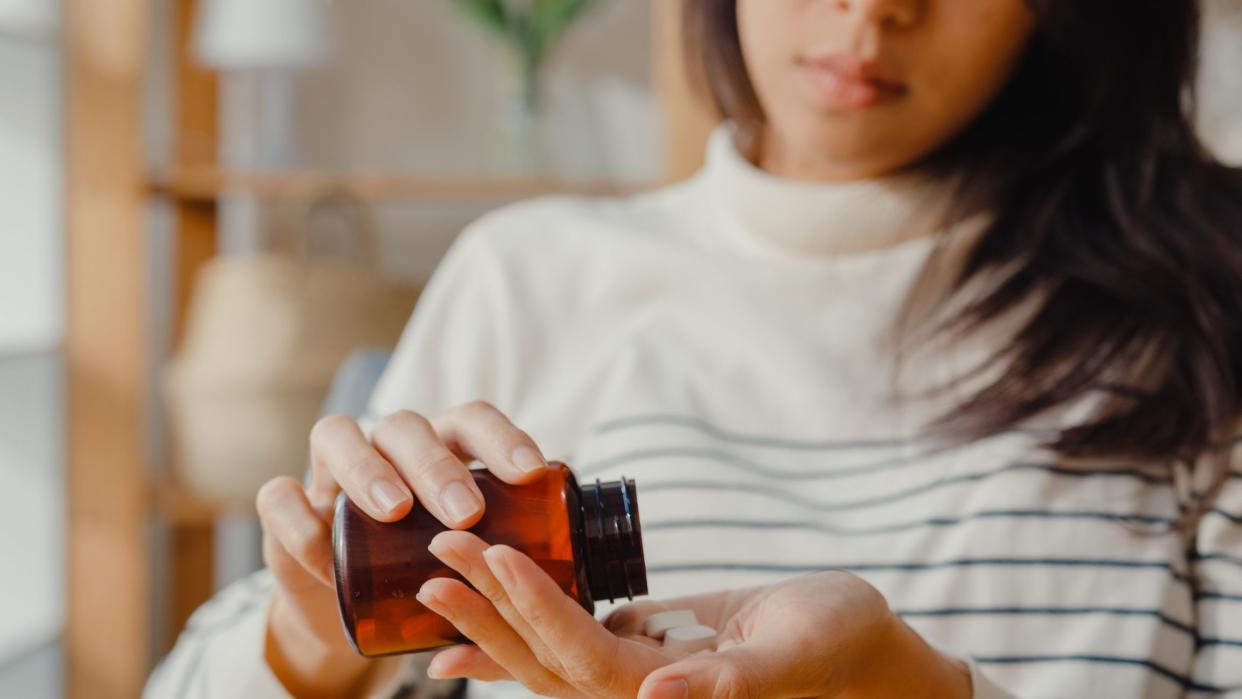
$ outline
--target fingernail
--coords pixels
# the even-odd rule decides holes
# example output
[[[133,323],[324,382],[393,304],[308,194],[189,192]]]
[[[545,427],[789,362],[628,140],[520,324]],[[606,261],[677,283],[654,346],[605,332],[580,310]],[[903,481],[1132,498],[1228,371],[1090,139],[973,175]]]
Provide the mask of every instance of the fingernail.
[[[457,569],[461,566],[460,558],[452,548],[447,546],[441,541],[439,536],[432,539],[428,546],[428,551],[439,560],[452,568]]]
[[[475,515],[480,509],[481,503],[478,497],[463,483],[459,481],[454,481],[445,487],[440,493],[439,502],[444,511],[453,519],[459,523]]]
[[[415,596],[416,600],[428,608],[442,609],[446,606],[441,603],[441,600],[431,593],[420,589]]]
[[[535,449],[528,445],[520,445],[511,452],[511,460],[514,466],[519,470],[526,474],[548,469],[547,463]]]
[[[379,480],[372,484],[370,491],[374,502],[385,512],[391,512],[406,502],[409,497],[400,487],[388,481]]]
[[[438,535],[432,537],[428,544],[428,550],[433,553],[437,553],[445,548],[439,533]],[[445,532],[441,532],[442,535]]]
[[[673,680],[664,680],[655,684],[650,692],[646,694],[646,699],[686,699],[688,696],[688,682],[684,679],[677,679]]]
[[[335,585],[335,569],[334,564],[329,563],[325,568],[325,572],[326,578],[330,583],[331,585]]]
[[[483,552],[484,558],[493,574],[502,585],[507,588],[512,586],[514,579],[513,573],[507,562],[502,558],[500,547],[495,546],[491,546]]]
[[[429,678],[434,679],[453,679],[458,677],[460,673],[460,668],[454,670],[452,659],[442,652],[435,655],[428,665],[426,671]]]

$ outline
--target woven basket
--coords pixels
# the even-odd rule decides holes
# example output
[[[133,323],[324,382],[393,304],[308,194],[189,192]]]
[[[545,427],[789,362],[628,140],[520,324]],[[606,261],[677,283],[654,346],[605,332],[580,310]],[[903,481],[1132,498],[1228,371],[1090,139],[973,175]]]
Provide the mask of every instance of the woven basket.
[[[175,441],[175,467],[179,483],[199,498],[225,504],[251,503],[260,485],[277,475],[301,476],[308,461],[308,435],[337,368],[352,350],[362,347],[393,347],[412,311],[418,291],[383,279],[376,261],[374,233],[369,225],[355,223],[353,232],[363,241],[362,261],[312,255],[305,240],[293,250],[212,259],[199,274],[189,308],[183,345],[166,370],[164,385]],[[326,206],[341,206],[334,200],[311,208],[306,237]]]

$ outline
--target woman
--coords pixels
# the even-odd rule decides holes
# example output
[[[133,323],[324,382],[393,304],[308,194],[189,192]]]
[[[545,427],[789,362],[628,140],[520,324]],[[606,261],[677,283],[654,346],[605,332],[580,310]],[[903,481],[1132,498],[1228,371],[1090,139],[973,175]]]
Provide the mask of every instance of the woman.
[[[533,692],[557,696],[1169,697],[1242,691],[1242,493],[1229,461],[1242,390],[1242,178],[1204,153],[1188,120],[1197,28],[1196,2],[1113,0],[687,0],[689,42],[727,124],[713,136],[705,169],[688,183],[622,201],[547,199],[493,213],[466,232],[437,272],[371,403],[372,419],[325,418],[312,433],[313,475],[309,487],[285,478],[265,486],[258,500],[270,573],[242,584],[203,610],[150,688],[184,696],[387,696],[453,689],[426,678],[514,679]],[[635,476],[640,486],[652,595],[677,601],[638,603],[596,624],[521,554],[458,531],[440,535],[432,551],[486,594],[449,580],[429,581],[418,596],[478,644],[442,650],[428,666],[404,658],[373,663],[352,655],[340,631],[329,573],[328,505],[341,488],[374,518],[391,521],[420,506],[459,530],[477,520],[485,506],[465,469],[475,459],[510,483],[538,479],[548,457],[565,458],[585,477]],[[688,606],[721,631],[719,651],[678,658],[634,637],[647,613]],[[500,691],[471,682],[472,695]]]

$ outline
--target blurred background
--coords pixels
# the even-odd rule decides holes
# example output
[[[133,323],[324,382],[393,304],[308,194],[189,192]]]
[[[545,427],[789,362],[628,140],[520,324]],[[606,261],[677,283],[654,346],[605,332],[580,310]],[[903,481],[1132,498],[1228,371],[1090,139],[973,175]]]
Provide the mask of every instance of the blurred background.
[[[322,409],[340,365],[359,349],[391,347],[430,272],[464,225],[488,210],[518,199],[551,194],[622,194],[685,177],[697,168],[713,115],[690,95],[682,69],[673,0],[0,0],[0,484],[0,697],[134,697],[190,612],[215,590],[261,565],[252,496],[264,479],[304,469],[306,431]],[[1210,0],[1205,21],[1202,134],[1222,158],[1242,164],[1242,0]]]

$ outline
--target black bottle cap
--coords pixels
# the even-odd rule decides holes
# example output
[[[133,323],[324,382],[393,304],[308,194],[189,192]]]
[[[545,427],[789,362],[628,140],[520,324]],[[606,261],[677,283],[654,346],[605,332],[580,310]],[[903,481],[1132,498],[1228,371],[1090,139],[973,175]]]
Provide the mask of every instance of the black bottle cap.
[[[611,602],[621,598],[633,599],[648,592],[647,578],[634,480],[623,478],[619,480],[602,483],[597,479],[595,483],[581,488],[583,523],[585,546],[585,566],[590,595],[595,600],[606,599]]]

